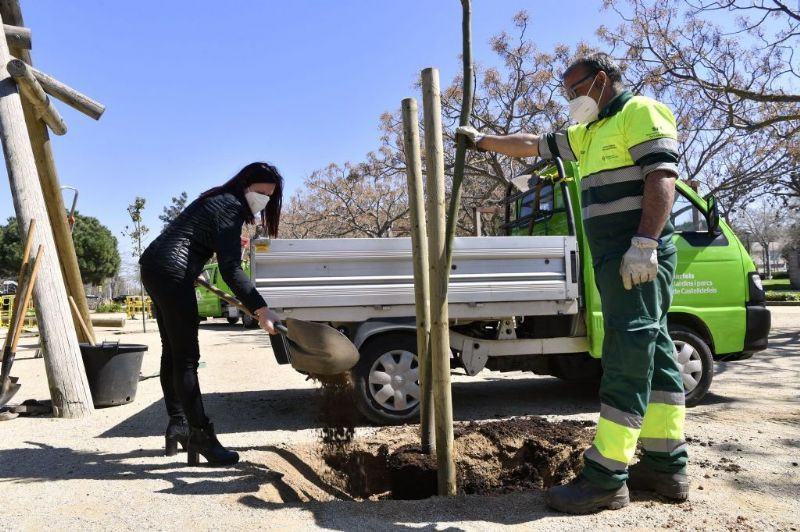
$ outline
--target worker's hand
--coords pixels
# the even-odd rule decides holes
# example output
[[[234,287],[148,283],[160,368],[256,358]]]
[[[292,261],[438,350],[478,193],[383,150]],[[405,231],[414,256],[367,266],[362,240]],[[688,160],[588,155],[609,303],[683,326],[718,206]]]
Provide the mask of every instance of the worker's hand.
[[[456,129],[456,134],[461,135],[466,139],[467,143],[467,147],[470,149],[478,149],[478,143],[486,136],[482,134],[477,130],[471,126],[461,126]]]
[[[278,334],[275,328],[275,326],[281,323],[279,316],[272,310],[265,306],[257,309],[255,313],[258,318],[259,326],[261,328],[272,335]]]
[[[625,290],[630,290],[637,284],[649,282],[655,279],[658,271],[658,262],[657,253],[658,241],[650,238],[638,236],[634,236],[631,241],[631,246],[623,257],[620,268],[620,272]]]

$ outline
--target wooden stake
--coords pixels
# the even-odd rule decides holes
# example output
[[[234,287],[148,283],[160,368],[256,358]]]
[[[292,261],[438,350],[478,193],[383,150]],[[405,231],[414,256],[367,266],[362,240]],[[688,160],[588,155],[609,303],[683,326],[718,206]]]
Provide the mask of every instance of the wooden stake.
[[[48,98],[45,92],[28,67],[24,62],[18,59],[13,59],[8,63],[7,68],[10,75],[15,79],[22,94],[33,108],[37,117],[47,124],[56,135],[62,135],[66,133],[67,128],[62,118]]]
[[[34,298],[52,401],[54,414],[61,417],[82,417],[92,412],[93,405],[74,326],[66,317],[71,313],[58,262],[59,253],[56,247],[30,141],[25,128],[26,121],[21,99],[15,84],[5,69],[0,69],[0,138],[4,150],[12,197],[20,227],[28,227],[32,219],[36,219],[39,227],[34,238],[34,244],[43,246],[45,251],[41,264],[41,278],[34,288]],[[6,65],[11,58],[5,38],[0,40],[0,65]],[[66,225],[63,204],[59,215]]]
[[[407,98],[401,101],[409,199],[414,279],[417,326],[417,349],[419,368],[420,396],[420,416],[421,446],[424,453],[431,454],[435,451],[434,428],[434,410],[431,381],[430,330],[430,295],[428,245],[426,227],[418,119],[418,108],[416,100],[412,98]]]
[[[422,71],[422,80],[427,171],[427,210],[430,216],[428,223],[430,278],[432,383],[434,400],[437,461],[438,469],[438,495],[456,496],[456,480],[453,449],[452,404],[450,381],[450,358],[447,286],[448,274],[447,270],[445,232],[445,183],[439,76],[438,69],[428,68]]]
[[[28,28],[4,24],[3,28],[9,48],[27,49],[27,50],[31,49],[31,30]]]
[[[68,293],[73,296],[89,330],[93,335],[93,327],[89,317],[89,310],[69,224],[65,215],[65,209],[47,128],[44,123],[37,119],[33,107],[23,98],[22,107],[43,195],[47,200],[45,204],[58,254],[52,254],[59,262]],[[0,15],[5,22],[20,26],[24,26],[18,0],[0,0]],[[31,66],[31,56],[27,50],[13,49],[13,53],[27,64],[29,69],[36,75],[36,71]],[[76,323],[72,323],[80,342],[90,342],[91,338],[86,336]]]

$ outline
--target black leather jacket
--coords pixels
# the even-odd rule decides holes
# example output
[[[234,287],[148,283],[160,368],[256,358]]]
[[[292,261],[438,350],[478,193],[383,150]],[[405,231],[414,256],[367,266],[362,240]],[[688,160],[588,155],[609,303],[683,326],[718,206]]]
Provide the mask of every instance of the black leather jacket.
[[[237,298],[252,312],[266,304],[241,267],[241,233],[248,207],[243,205],[233,194],[225,193],[203,199],[197,199],[184,209],[143,252],[139,262],[142,268],[161,277],[166,282],[192,285],[209,259],[216,252],[220,273]]]

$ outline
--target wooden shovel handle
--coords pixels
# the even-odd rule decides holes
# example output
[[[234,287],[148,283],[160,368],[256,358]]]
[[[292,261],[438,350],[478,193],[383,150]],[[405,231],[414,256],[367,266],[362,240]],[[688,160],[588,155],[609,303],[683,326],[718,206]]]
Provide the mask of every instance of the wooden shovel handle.
[[[36,256],[33,261],[31,272],[25,288],[25,292],[17,310],[20,314],[25,312],[30,302],[35,282],[41,262],[41,257],[43,253],[43,246],[39,245]],[[11,351],[15,353],[19,337],[20,332],[24,323],[24,316],[20,316],[16,319],[12,338]]]
[[[91,344],[97,344],[96,340],[92,334],[91,335],[86,324],[83,319],[75,301],[73,297],[69,295],[69,301],[76,318],[78,321],[80,327],[87,339],[93,343]]]
[[[36,225],[35,219],[31,219],[27,233],[25,246],[23,251],[20,269],[18,276],[17,287],[19,293],[23,288],[23,277],[30,258],[30,253],[33,242],[33,236]],[[16,294],[12,307],[12,311],[10,315],[13,318],[16,314],[17,309],[19,305],[19,294]],[[11,324],[10,328],[14,326]]]

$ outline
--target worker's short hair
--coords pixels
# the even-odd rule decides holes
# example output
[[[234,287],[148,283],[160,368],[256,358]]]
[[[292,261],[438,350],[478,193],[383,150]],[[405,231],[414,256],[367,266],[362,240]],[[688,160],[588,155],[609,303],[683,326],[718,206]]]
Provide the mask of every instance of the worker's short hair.
[[[601,71],[605,72],[613,84],[622,83],[622,72],[619,66],[610,55],[602,52],[598,52],[576,58],[568,67],[561,78],[574,69],[581,66],[588,70],[590,74],[595,74]]]

